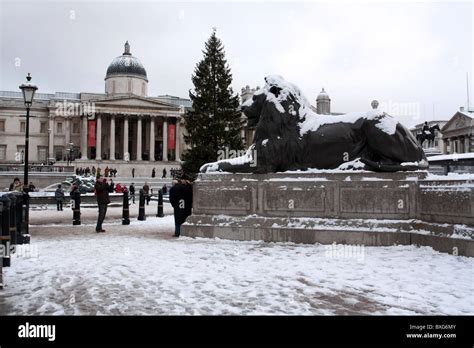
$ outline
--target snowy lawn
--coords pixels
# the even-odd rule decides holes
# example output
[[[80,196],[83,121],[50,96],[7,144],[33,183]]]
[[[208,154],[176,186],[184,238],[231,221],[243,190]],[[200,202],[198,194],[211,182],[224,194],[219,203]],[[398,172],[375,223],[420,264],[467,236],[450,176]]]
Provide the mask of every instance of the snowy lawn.
[[[245,242],[211,239],[173,238],[173,217],[156,218],[153,204],[148,211],[154,215],[142,223],[133,218],[130,226],[120,226],[120,208],[111,208],[105,225],[106,233],[95,234],[93,222],[96,210],[83,211],[85,225],[72,227],[70,212],[38,211],[31,212],[32,258],[13,258],[12,267],[4,269],[6,287],[0,294],[0,314],[64,314],[68,315],[171,314],[300,314],[304,315],[365,314],[474,314],[473,289],[473,258],[459,257],[436,252],[427,247],[402,246],[384,247],[340,247],[283,243]],[[171,211],[168,205],[164,212]]]

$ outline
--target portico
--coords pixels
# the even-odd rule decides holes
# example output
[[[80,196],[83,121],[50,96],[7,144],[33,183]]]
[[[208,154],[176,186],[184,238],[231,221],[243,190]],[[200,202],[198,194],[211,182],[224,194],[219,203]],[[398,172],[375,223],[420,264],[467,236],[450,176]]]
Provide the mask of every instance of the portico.
[[[443,153],[447,153],[451,154],[456,153],[466,153],[474,151],[474,130],[473,113],[466,111],[463,108],[455,114],[446,124],[442,129],[443,138],[444,144]]]
[[[134,96],[132,97],[115,98],[93,101],[96,110],[94,117],[82,116],[81,129],[81,160],[136,161],[179,161],[180,148],[179,137],[181,116],[180,108],[160,102],[145,100]]]

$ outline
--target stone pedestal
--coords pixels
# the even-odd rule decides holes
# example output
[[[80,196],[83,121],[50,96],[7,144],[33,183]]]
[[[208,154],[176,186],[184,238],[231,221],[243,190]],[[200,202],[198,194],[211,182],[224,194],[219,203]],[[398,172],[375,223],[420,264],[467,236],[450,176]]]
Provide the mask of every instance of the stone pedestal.
[[[188,236],[215,237],[242,240],[288,241],[302,243],[341,243],[371,245],[412,244],[413,234],[425,234],[424,238],[416,239],[422,245],[431,245],[430,237],[449,239],[442,247],[437,241],[438,250],[474,256],[474,241],[460,237],[474,235],[474,184],[468,181],[438,180],[429,179],[426,172],[375,173],[371,172],[347,172],[303,173],[251,174],[201,174],[193,189],[193,214],[182,227],[182,234]],[[462,227],[455,224],[467,225]]]

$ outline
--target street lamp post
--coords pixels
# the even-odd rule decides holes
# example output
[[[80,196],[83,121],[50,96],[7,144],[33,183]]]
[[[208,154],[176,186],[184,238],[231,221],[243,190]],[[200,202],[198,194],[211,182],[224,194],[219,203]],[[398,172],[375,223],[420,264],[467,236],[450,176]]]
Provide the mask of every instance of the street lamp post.
[[[26,78],[27,82],[19,86],[22,92],[24,101],[26,108],[26,116],[25,139],[25,144],[24,167],[24,185],[23,189],[26,194],[25,197],[25,207],[26,205],[25,214],[25,234],[28,235],[29,215],[29,197],[28,193],[29,189],[28,183],[29,157],[29,112],[33,102],[35,92],[39,88],[31,83],[31,77],[29,72]]]

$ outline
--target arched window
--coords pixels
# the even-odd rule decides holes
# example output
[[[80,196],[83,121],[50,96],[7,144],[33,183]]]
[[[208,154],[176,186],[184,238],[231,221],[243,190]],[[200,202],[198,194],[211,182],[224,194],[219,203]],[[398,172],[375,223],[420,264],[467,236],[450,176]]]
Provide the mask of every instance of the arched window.
[[[132,91],[132,82],[130,78],[128,81],[128,92],[131,93]]]
[[[145,82],[142,82],[142,94],[144,97],[146,93],[145,90]]]

